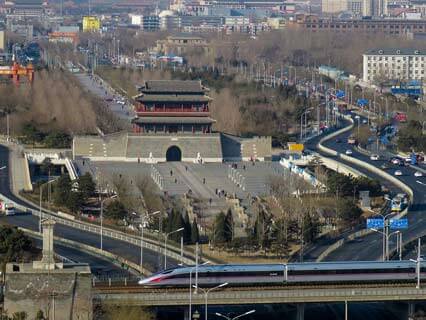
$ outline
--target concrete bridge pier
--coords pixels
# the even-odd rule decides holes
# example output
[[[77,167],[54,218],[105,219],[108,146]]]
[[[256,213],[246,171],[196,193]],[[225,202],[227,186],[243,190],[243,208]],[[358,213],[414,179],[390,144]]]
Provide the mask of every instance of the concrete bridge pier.
[[[193,320],[189,318],[189,311],[187,307],[185,310],[184,308],[184,320]]]
[[[303,303],[296,305],[297,311],[296,319],[299,320],[304,320],[305,308],[305,304]]]
[[[408,302],[408,318],[406,319],[411,320],[415,320],[415,303],[411,302]]]

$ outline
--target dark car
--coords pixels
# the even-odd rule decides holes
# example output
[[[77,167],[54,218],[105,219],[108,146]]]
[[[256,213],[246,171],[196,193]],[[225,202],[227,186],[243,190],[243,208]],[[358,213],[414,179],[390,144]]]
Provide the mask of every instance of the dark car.
[[[342,141],[342,140],[338,138],[334,141],[337,143],[341,143]]]

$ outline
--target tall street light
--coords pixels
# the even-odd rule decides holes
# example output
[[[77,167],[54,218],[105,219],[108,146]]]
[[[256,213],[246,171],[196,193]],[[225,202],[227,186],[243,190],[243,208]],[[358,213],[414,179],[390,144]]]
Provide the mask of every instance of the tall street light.
[[[116,195],[114,195],[101,201],[100,221],[100,250],[103,251],[103,205],[105,201],[119,197]]]
[[[144,237],[144,225],[146,221],[147,216],[142,214],[141,215],[141,232],[140,251],[140,267],[142,271],[143,269],[143,255]],[[152,216],[160,213],[160,211],[156,211],[154,212],[148,215],[148,216],[150,215]]]
[[[164,270],[168,269],[167,268],[167,242],[168,238],[170,235],[184,230],[183,226],[182,228],[180,228],[171,232],[165,234],[164,251]]]
[[[224,315],[220,313],[216,313],[215,312],[216,316],[221,317],[228,320],[235,320],[240,318],[251,314],[255,312],[256,310],[252,309],[254,310],[251,310],[247,312],[242,314],[235,317],[229,317]]]
[[[387,218],[392,215],[394,214],[392,213],[388,213],[390,214],[385,215],[378,213],[375,215],[381,216],[383,221],[383,232],[378,232],[381,233],[383,236],[382,253],[383,255],[382,260],[385,261],[386,259],[386,242],[388,231]],[[374,231],[378,229],[372,229]]]
[[[421,238],[419,238],[418,241],[417,255],[417,259],[416,260],[412,259],[410,259],[410,261],[416,263],[416,273],[417,281],[416,288],[419,289],[420,289],[421,268],[421,263],[423,260],[421,257]]]
[[[193,270],[199,268],[197,267],[202,266],[210,263],[210,261],[205,261],[205,262],[201,264],[197,264],[190,269],[189,287],[189,319],[191,320],[192,314],[192,274]],[[198,287],[198,282],[197,280],[195,286]]]
[[[372,228],[371,230],[373,231],[381,234],[384,235],[385,239],[386,239],[385,244],[385,252],[386,260],[389,260],[389,239],[392,235],[401,233],[400,232],[399,230],[398,230],[389,234],[387,232],[385,233],[376,229]]]
[[[201,289],[203,291],[205,298],[205,320],[208,320],[208,294],[212,291],[223,287],[228,285],[227,281],[226,283],[223,283],[215,287],[209,289],[205,289],[194,285],[192,286],[197,289]]]
[[[39,201],[39,231],[41,234],[42,230],[42,218],[43,214],[42,209],[42,198],[43,190],[44,186],[49,184],[57,180],[58,179],[54,179],[49,181],[48,181],[44,183],[39,186],[39,194],[40,192]],[[4,168],[0,168],[0,170],[1,170],[6,167],[2,167]]]

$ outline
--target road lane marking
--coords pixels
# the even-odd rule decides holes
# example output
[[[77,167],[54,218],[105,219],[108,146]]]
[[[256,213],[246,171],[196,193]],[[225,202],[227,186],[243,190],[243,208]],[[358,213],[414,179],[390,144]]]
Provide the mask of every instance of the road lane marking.
[[[422,185],[426,186],[426,183],[422,182],[418,180],[416,180],[417,183]]]

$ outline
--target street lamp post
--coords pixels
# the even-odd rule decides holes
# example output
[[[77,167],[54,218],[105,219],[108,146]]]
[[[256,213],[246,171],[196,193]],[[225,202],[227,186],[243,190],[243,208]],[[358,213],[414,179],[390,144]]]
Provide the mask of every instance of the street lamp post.
[[[240,318],[251,314],[255,312],[256,310],[254,310],[254,309],[239,315],[235,317],[229,317],[224,315],[220,313],[216,313],[215,312],[216,316],[221,317],[228,320],[235,320]]]
[[[140,265],[141,271],[143,268],[143,255],[144,237],[144,228],[145,220],[147,216],[141,214],[141,231],[140,248]],[[151,216],[160,213],[160,211],[156,211],[150,214]],[[148,215],[149,217],[149,214]]]
[[[227,281],[226,283],[223,283],[215,287],[209,289],[205,289],[200,287],[196,287],[194,284],[193,287],[197,289],[201,289],[203,291],[205,298],[205,320],[208,320],[208,294],[212,291],[223,287],[228,285]]]
[[[39,205],[39,231],[41,234],[42,230],[42,218],[43,214],[42,209],[42,198],[43,190],[44,186],[49,184],[57,180],[58,179],[55,179],[48,181],[40,185],[39,190],[40,188]],[[0,170],[1,170],[7,167],[2,167]]]
[[[420,285],[421,269],[421,263],[423,260],[421,257],[421,238],[419,238],[418,241],[417,254],[417,258],[416,260],[412,259],[410,259],[410,261],[416,263],[416,273],[417,281],[416,288],[419,289],[420,289]]]
[[[371,230],[381,234],[385,237],[385,258],[388,262],[389,258],[389,239],[392,235],[401,233],[400,232],[399,230],[398,230],[389,234],[387,233],[389,232],[383,232],[373,228]]]
[[[168,238],[170,235],[184,230],[183,226],[182,228],[180,228],[171,232],[165,234],[164,251],[164,268],[166,271],[167,267],[167,242]]]
[[[107,198],[103,200],[101,200],[100,221],[100,250],[103,251],[103,206],[104,202],[110,199],[118,198],[117,197],[117,195],[114,195],[109,198]]]
[[[383,232],[380,232],[376,229],[372,229],[372,230],[382,234],[383,236],[383,243],[382,247],[383,259],[381,260],[385,261],[386,259],[386,242],[388,231],[387,218],[393,214],[394,213],[390,213],[386,215],[385,215],[378,213],[375,215],[381,216],[383,220]]]
[[[199,267],[207,264],[211,262],[209,261],[207,261],[199,265],[197,264],[190,269],[189,287],[189,319],[191,319],[192,315],[192,274],[193,270]],[[196,281],[195,286],[198,287],[198,281]]]
[[[303,120],[305,119],[305,131],[306,131],[307,123],[307,114],[312,110],[310,109],[309,109],[302,113],[302,114],[300,118],[300,139],[302,142],[303,138],[303,128],[304,124]],[[306,132],[305,133],[306,136]]]

